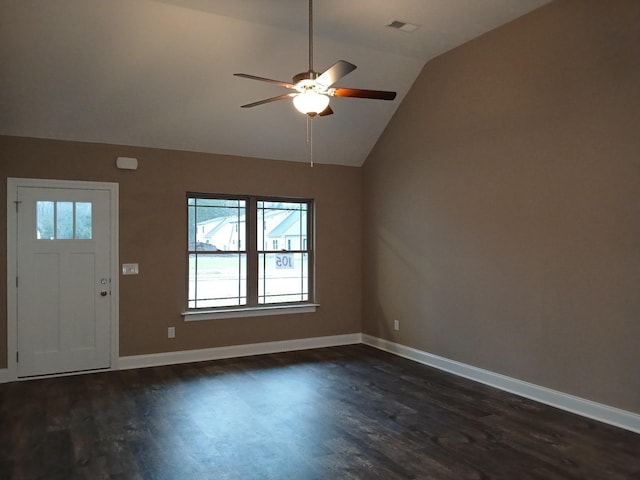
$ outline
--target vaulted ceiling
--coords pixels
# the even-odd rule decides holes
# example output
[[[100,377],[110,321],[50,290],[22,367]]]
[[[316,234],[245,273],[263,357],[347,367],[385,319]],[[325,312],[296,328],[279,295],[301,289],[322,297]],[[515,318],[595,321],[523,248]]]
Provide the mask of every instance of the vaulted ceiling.
[[[294,75],[308,68],[308,0],[4,0],[0,4],[0,134],[153,147],[308,162],[306,117],[293,109],[290,99],[241,110],[240,105],[286,92],[280,86],[234,77],[233,73],[242,72],[289,82]],[[313,119],[314,156],[315,162],[358,166],[362,164],[426,62],[438,55],[549,2],[545,0],[318,0],[314,2],[314,68],[321,72],[340,59],[356,64],[359,68],[338,82],[337,86],[398,91],[395,101],[333,97],[330,102],[335,115]],[[412,34],[386,27],[394,19],[419,26]]]

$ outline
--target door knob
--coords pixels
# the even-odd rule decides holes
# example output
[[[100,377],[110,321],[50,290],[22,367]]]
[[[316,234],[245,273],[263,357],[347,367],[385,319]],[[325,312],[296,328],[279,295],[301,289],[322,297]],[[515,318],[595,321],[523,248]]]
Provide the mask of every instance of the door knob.
[[[100,292],[100,295],[104,297],[105,295],[106,297],[108,292],[104,290]]]

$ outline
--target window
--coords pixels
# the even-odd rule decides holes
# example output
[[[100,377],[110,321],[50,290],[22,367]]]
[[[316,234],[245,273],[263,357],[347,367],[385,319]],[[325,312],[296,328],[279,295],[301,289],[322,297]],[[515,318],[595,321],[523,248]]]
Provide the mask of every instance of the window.
[[[188,285],[187,310],[249,307],[310,302],[312,289],[312,250],[307,246],[313,246],[312,227],[312,200],[303,200],[196,194],[187,194],[188,222]],[[287,250],[279,250],[278,245],[287,245]]]
[[[92,202],[59,201],[36,201],[36,238],[43,240],[88,240],[92,239]]]
[[[309,202],[275,201],[269,201],[257,200],[258,228],[258,304],[309,301],[309,251],[302,248],[304,239],[308,238],[309,226]],[[296,248],[290,248],[284,251],[279,251],[280,240],[291,240]],[[270,239],[272,248],[267,248]]]

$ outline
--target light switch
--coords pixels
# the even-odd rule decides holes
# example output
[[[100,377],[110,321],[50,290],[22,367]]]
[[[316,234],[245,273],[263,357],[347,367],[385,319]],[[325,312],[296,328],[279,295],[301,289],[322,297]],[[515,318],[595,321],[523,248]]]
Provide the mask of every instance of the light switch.
[[[125,263],[127,264],[122,264],[122,274],[125,275],[135,275],[139,274],[139,267],[138,263]]]

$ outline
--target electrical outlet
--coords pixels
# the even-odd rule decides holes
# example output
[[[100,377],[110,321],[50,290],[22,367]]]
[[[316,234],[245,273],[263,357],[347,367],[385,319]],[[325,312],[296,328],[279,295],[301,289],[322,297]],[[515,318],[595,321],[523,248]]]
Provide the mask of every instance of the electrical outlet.
[[[399,331],[400,327],[400,325],[399,320],[394,320],[393,323],[393,327],[395,331]]]
[[[173,327],[168,327],[167,336],[169,338],[175,338],[175,327],[171,326]]]

